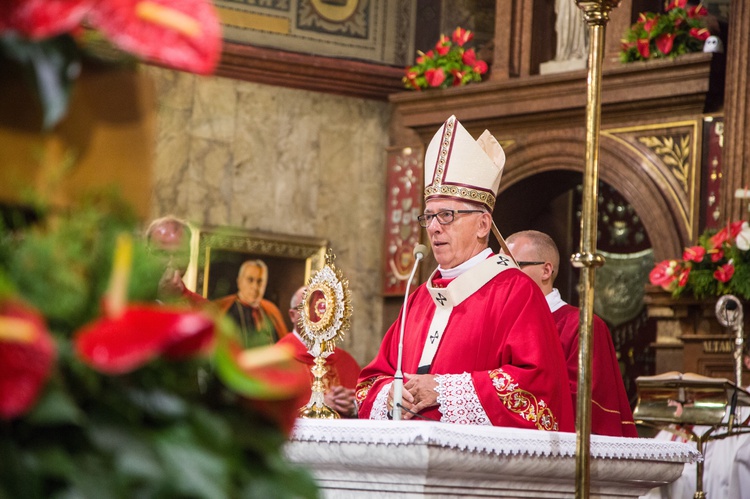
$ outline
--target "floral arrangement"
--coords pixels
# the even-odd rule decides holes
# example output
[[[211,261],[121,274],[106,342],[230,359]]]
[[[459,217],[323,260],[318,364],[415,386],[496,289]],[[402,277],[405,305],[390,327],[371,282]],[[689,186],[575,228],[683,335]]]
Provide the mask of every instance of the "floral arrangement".
[[[683,54],[702,51],[705,40],[710,36],[706,21],[707,9],[701,5],[687,8],[687,0],[673,0],[666,2],[665,13],[656,13],[650,12],[640,13],[638,21],[629,28],[621,42],[620,60],[625,63],[629,62],[662,58],[674,58]]]
[[[212,73],[218,61],[221,47],[221,30],[212,2],[208,0],[1,0],[0,5],[0,53],[15,61],[26,71],[28,79],[34,84],[43,108],[45,129],[51,128],[64,117],[72,82],[78,77],[81,56],[87,54],[87,47],[96,46],[109,42],[119,50],[168,67],[201,74]]]
[[[276,345],[241,351],[232,322],[218,317],[210,308],[182,302],[156,303],[158,282],[165,268],[164,256],[150,250],[136,234],[136,222],[120,204],[93,200],[63,214],[42,214],[37,221],[20,229],[0,228],[0,477],[0,497],[46,498],[51,497],[185,497],[208,498],[260,497],[317,498],[317,488],[308,472],[289,465],[282,456],[282,446],[309,382],[307,369],[292,359],[291,353]]]
[[[471,31],[457,27],[449,39],[445,34],[441,35],[434,48],[426,53],[419,51],[415,65],[406,68],[406,74],[403,79],[406,88],[418,90],[430,88],[446,88],[465,85],[471,82],[479,82],[488,69],[487,62],[478,59],[474,48],[466,49],[465,45],[473,39],[474,35]]]
[[[708,231],[700,236],[697,245],[685,248],[681,260],[665,260],[657,264],[651,272],[649,277],[651,283],[671,292],[675,298],[688,293],[699,299],[726,294],[732,294],[750,301],[750,227],[747,221],[740,221],[730,223],[719,231]]]

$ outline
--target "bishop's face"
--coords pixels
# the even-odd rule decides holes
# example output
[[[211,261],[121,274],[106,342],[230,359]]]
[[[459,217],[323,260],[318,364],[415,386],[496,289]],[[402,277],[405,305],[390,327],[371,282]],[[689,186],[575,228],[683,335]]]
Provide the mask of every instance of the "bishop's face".
[[[448,210],[454,211],[454,218],[452,222],[444,225],[439,223],[438,218],[434,216],[426,228],[431,245],[433,254],[440,267],[444,269],[451,269],[463,263],[483,250],[487,247],[486,238],[489,231],[491,216],[487,213],[474,212],[468,213],[458,213],[457,210],[479,210],[476,205],[455,200],[445,199],[434,199],[427,201],[424,214],[433,215]]]
[[[238,296],[241,301],[249,305],[257,307],[262,299],[266,285],[266,278],[262,268],[254,265],[247,265],[237,280],[238,292]]]

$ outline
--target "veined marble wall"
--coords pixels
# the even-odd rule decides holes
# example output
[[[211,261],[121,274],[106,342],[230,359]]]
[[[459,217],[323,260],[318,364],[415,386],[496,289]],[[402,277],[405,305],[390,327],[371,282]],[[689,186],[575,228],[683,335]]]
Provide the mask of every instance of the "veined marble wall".
[[[369,362],[375,354],[387,325],[382,324],[381,270],[386,170],[385,164],[391,108],[387,103],[270,86],[214,77],[209,78],[157,68],[145,68],[155,82],[158,101],[157,138],[152,209],[154,217],[172,213],[200,225],[226,225],[254,230],[327,239],[336,254],[336,265],[350,281],[353,308],[352,327],[342,345],[362,364]],[[287,304],[279,304],[283,312]]]

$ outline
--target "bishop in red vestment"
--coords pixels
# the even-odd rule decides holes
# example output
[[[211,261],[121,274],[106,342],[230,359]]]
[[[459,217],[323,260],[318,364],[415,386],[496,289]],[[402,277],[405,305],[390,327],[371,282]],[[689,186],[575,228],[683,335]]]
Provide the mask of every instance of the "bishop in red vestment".
[[[432,139],[425,156],[425,211],[418,220],[427,231],[438,268],[409,298],[404,326],[403,365],[405,380],[403,395],[404,419],[419,417],[453,423],[495,425],[546,430],[574,431],[573,411],[562,351],[551,315],[539,288],[507,256],[491,254],[488,244],[495,198],[504,162],[504,151],[487,130],[476,142],[452,115]],[[360,418],[386,419],[391,411],[394,397],[393,382],[397,367],[402,315],[386,333],[376,358],[361,372],[356,393]]]
[[[541,232],[529,230],[511,235],[508,239],[508,247],[525,273],[531,277],[544,293],[555,322],[567,364],[567,371],[574,409],[576,405],[578,374],[579,334],[579,309],[570,305],[563,301],[558,290],[552,287],[559,268],[559,253],[556,245],[550,236]],[[611,335],[604,321],[595,315],[593,320],[592,387],[591,433],[600,435],[634,437],[638,436]]]

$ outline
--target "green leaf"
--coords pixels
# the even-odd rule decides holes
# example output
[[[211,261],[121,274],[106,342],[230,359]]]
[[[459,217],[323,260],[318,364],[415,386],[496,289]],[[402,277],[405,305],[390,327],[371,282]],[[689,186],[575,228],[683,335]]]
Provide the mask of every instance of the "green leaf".
[[[52,426],[64,424],[70,424],[79,425],[84,421],[85,417],[69,394],[62,390],[61,387],[52,384],[45,391],[42,396],[28,416],[28,421],[34,425],[45,426]]]

